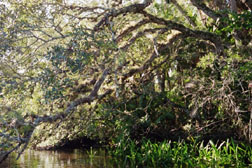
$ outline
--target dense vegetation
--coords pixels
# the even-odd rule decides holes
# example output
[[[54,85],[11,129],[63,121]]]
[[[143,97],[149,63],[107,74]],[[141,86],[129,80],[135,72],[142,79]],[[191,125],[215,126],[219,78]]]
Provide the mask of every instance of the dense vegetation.
[[[145,141],[140,145],[136,145],[134,141],[129,140],[129,141],[120,144],[120,146],[114,149],[111,156],[116,156],[118,165],[122,165],[132,167],[204,167],[248,167],[252,162],[251,158],[252,154],[252,148],[247,146],[243,144],[238,145],[231,141],[228,140],[221,143],[221,144],[216,145],[211,141],[205,145],[203,141],[199,143],[195,141],[189,143],[183,142],[170,142],[164,141],[160,143],[153,143],[149,141]]]
[[[34,148],[47,149],[63,146],[72,141],[92,140],[99,143],[107,144],[114,150],[114,154],[129,159],[129,164],[145,166],[146,152],[152,156],[148,166],[169,164],[190,166],[201,163],[210,166],[217,162],[221,166],[239,164],[237,165],[251,164],[251,150],[250,146],[252,139],[252,14],[252,1],[234,0],[182,0],[106,1],[75,2],[54,0],[22,0],[18,1],[2,0],[0,4],[0,130],[0,162],[15,150],[20,155],[29,144]],[[237,144],[224,141],[231,137],[237,141],[247,143],[242,148]],[[177,141],[182,139],[197,139],[196,142],[171,142],[167,140]],[[192,160],[188,157],[188,153],[199,157]],[[199,145],[203,140],[210,143]],[[177,150],[169,150],[171,145]],[[213,159],[222,155],[221,159]]]

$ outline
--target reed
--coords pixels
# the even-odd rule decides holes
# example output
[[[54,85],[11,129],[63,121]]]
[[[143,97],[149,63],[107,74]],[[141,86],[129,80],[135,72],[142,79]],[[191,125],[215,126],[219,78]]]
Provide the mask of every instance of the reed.
[[[194,141],[190,142],[181,141],[177,142],[167,141],[162,142],[154,143],[148,140],[145,140],[140,143],[135,142],[129,139],[120,142],[114,149],[110,150],[111,155],[124,167],[159,167],[197,167],[201,168],[210,167],[252,167],[252,147],[243,143],[236,144],[233,140],[228,140],[221,143],[216,143],[216,144],[212,141],[205,143],[204,141],[198,142]]]

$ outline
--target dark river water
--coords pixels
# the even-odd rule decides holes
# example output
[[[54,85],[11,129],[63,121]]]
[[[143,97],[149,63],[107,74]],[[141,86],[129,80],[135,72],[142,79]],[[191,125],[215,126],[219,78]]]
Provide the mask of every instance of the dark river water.
[[[46,151],[41,151],[27,150],[22,154],[19,160],[16,160],[14,156],[9,157],[4,163],[0,164],[0,168],[104,168],[121,167],[112,162],[112,158],[107,155],[104,149],[83,150],[77,149],[70,149],[66,150]]]

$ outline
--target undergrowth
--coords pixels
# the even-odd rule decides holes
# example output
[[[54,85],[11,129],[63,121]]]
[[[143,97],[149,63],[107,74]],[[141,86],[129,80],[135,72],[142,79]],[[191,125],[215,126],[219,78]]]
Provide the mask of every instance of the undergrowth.
[[[122,165],[122,167],[159,167],[157,168],[165,167],[196,167],[200,168],[211,167],[252,167],[252,147],[247,145],[243,143],[237,143],[233,140],[228,140],[221,143],[215,143],[212,141],[207,142],[201,141],[202,142],[193,141],[189,142],[181,141],[178,142],[166,141],[155,143],[148,140],[145,140],[140,143],[138,143],[130,139],[126,140],[123,140],[118,143],[116,147],[110,150],[111,155],[118,160],[116,161],[118,165]]]

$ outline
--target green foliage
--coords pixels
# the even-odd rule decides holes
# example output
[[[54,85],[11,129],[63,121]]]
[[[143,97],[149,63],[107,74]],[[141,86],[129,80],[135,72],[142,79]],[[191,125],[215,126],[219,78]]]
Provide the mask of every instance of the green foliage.
[[[221,31],[232,32],[234,30],[238,30],[247,29],[247,30],[252,28],[252,15],[250,11],[243,11],[243,12],[238,14],[236,13],[231,13],[229,14],[229,18],[227,19],[228,18],[223,18],[223,20],[228,26],[224,28],[221,29]]]
[[[200,61],[197,65],[197,66],[202,68],[205,69],[209,67],[212,68],[213,64],[214,64],[215,56],[213,53],[210,53],[200,58]]]
[[[105,104],[101,104],[96,110],[96,115],[104,119],[104,128],[103,135],[108,138],[109,138],[112,144],[120,144],[122,139],[129,137],[131,138],[140,140],[146,137],[149,137],[155,139],[164,139],[172,136],[170,135],[169,130],[175,129],[179,129],[181,123],[186,123],[188,115],[183,111],[182,106],[176,105],[179,107],[173,107],[170,103],[171,99],[173,101],[180,102],[179,98],[172,93],[164,92],[165,93],[151,92],[144,92],[147,88],[143,86],[143,93],[139,96],[133,96],[130,98],[119,101],[111,100]],[[164,132],[167,131],[167,133],[160,134],[156,134],[156,132]],[[173,138],[177,138],[176,136]]]
[[[118,162],[120,164],[123,164],[126,168],[128,164],[131,167],[139,166],[140,167],[224,167],[246,167],[252,163],[251,157],[251,152],[252,148],[242,143],[237,145],[233,140],[228,140],[221,143],[217,145],[210,141],[208,143],[192,141],[190,142],[181,141],[179,142],[163,141],[165,142],[154,143],[148,140],[144,140],[139,143],[129,139],[124,139],[121,143],[110,151],[112,155],[116,158],[120,158]]]
[[[244,11],[241,13],[233,13],[229,11],[226,11],[221,14],[227,17],[222,17],[216,24],[216,25],[209,26],[209,30],[215,33],[220,36],[227,41],[232,42],[234,42],[234,34],[237,34],[237,31],[244,31],[248,30],[247,35],[250,36],[251,34],[249,30],[251,30],[252,26],[252,15],[250,11]]]

